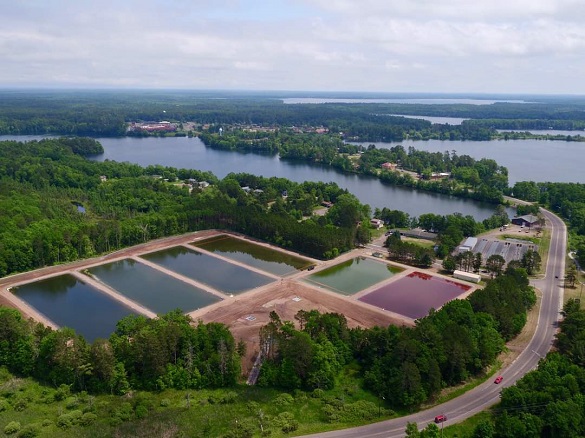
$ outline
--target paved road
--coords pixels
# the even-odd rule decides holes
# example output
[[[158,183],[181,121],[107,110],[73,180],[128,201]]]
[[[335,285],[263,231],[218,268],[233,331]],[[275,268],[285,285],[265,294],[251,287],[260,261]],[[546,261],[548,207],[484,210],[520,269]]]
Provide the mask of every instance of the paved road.
[[[566,228],[563,222],[553,214],[543,209],[541,210],[551,226],[551,243],[544,278],[531,282],[543,292],[537,328],[534,335],[527,347],[512,364],[500,372],[504,379],[501,385],[496,385],[490,380],[459,397],[441,405],[409,416],[355,428],[310,435],[314,438],[338,437],[343,438],[400,438],[404,436],[404,432],[407,422],[416,422],[421,429],[434,420],[435,415],[444,414],[449,418],[446,425],[462,421],[495,404],[499,401],[499,394],[502,387],[511,386],[526,373],[536,368],[541,357],[545,356],[550,349],[556,332],[562,301],[562,295],[561,282],[564,275],[564,269],[566,250]]]

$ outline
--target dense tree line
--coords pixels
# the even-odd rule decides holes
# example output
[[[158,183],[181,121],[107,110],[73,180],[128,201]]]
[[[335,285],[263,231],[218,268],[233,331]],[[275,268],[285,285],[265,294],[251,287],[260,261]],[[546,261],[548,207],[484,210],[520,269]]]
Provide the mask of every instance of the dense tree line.
[[[366,387],[378,396],[383,397],[394,408],[415,408],[436,396],[443,387],[460,383],[470,377],[477,375],[493,362],[504,347],[504,342],[519,333],[526,320],[526,311],[532,307],[536,300],[525,271],[521,269],[509,269],[506,274],[489,282],[485,289],[474,292],[468,299],[451,301],[437,311],[431,310],[428,316],[417,321],[414,328],[390,326],[367,329],[348,329],[346,320],[342,315],[300,311],[295,317],[298,326],[289,321],[282,321],[275,313],[271,314],[271,321],[261,329],[260,336],[265,359],[260,376],[260,383],[291,389],[301,388],[305,389],[330,388],[334,385],[336,375],[344,364],[354,359],[360,364]]]
[[[131,389],[162,390],[166,388],[185,389],[233,386],[240,375],[240,358],[237,346],[228,328],[220,323],[197,324],[177,310],[153,319],[140,316],[129,316],[118,322],[116,330],[109,339],[98,339],[91,344],[87,343],[84,338],[68,328],[52,330],[30,320],[25,320],[17,310],[0,307],[0,366],[6,366],[11,372],[21,376],[30,376],[55,386],[65,385],[75,390],[96,393],[124,394]]]

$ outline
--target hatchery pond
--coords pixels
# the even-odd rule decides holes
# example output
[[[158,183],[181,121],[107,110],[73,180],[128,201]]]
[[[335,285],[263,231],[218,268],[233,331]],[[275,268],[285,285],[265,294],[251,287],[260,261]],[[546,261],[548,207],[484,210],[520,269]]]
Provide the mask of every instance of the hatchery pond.
[[[403,269],[363,257],[356,257],[323,270],[315,273],[307,277],[303,281],[332,291],[347,296],[352,295],[382,281],[386,280],[398,273]]]
[[[276,275],[283,276],[305,268],[311,265],[311,261],[279,251],[230,236],[224,235],[220,235],[205,240],[193,242],[192,245],[197,247],[236,261]]]
[[[12,290],[15,295],[59,326],[74,328],[77,333],[83,335],[87,341],[92,342],[98,338],[108,338],[115,330],[117,322],[124,317],[136,313],[110,296],[81,281],[72,275],[62,275],[19,286]]]
[[[88,272],[97,280],[109,286],[122,295],[132,300],[158,314],[163,314],[176,309],[189,312],[217,302],[220,298],[199,288],[131,259],[124,259],[119,261],[90,268]]]
[[[359,298],[361,301],[389,311],[415,319],[426,316],[431,308],[438,309],[447,302],[470,290],[472,287],[443,278],[420,272],[413,272]]]
[[[182,246],[178,246],[159,251],[142,255],[144,259],[191,279],[209,286],[226,294],[238,294],[257,287],[263,286],[276,280],[270,277],[210,255]]]

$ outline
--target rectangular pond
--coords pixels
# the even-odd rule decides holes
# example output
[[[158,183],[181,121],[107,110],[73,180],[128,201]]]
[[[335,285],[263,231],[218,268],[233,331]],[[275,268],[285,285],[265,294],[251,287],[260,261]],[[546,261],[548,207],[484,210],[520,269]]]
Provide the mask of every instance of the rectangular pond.
[[[312,264],[309,260],[297,257],[240,239],[230,236],[222,235],[200,241],[191,243],[195,246],[236,261],[276,275],[283,276],[307,267]]]
[[[63,275],[19,286],[13,289],[13,293],[18,297],[60,326],[73,328],[77,333],[83,335],[88,342],[92,342],[98,338],[108,338],[115,330],[117,322],[125,316],[136,313],[113,298],[70,275]]]
[[[203,290],[157,270],[151,267],[131,259],[126,259],[98,266],[88,269],[89,273],[96,279],[108,285],[122,295],[140,304],[158,314],[163,314],[178,308],[185,312],[189,312],[204,307],[220,300],[220,298]]]
[[[367,288],[379,282],[387,279],[402,271],[402,269],[364,257],[356,257],[323,270],[310,275],[303,280],[309,283],[326,288],[334,292],[349,296]]]
[[[371,292],[359,298],[359,300],[413,319],[417,319],[426,316],[431,308],[438,309],[447,302],[457,297],[471,288],[470,286],[461,284],[453,281],[419,272],[414,272],[408,275]]]
[[[178,246],[159,251],[142,255],[142,258],[197,281],[210,286],[227,294],[238,294],[250,289],[265,285],[273,281],[271,277],[266,276],[220,259],[182,246]]]

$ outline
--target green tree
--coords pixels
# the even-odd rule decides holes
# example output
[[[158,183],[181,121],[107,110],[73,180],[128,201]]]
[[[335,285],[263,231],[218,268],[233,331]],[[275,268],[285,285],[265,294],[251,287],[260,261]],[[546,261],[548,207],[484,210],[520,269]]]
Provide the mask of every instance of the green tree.
[[[487,270],[491,273],[492,277],[499,276],[502,272],[503,268],[505,264],[505,260],[500,254],[494,254],[487,258],[486,265]]]
[[[523,256],[521,260],[521,264],[526,270],[529,275],[533,275],[535,273],[539,271],[541,264],[541,258],[537,251],[529,249]]]
[[[448,273],[453,273],[456,269],[457,267],[455,259],[450,255],[449,255],[444,258],[442,265],[443,269]]]

